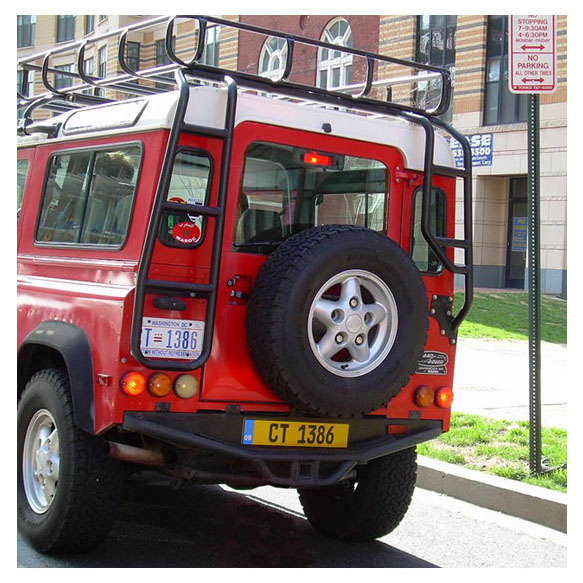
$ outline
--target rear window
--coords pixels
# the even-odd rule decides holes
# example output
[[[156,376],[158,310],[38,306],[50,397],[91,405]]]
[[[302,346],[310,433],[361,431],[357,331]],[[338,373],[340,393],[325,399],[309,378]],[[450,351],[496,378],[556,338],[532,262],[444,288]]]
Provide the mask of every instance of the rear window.
[[[86,150],[55,155],[49,160],[49,169],[35,241],[41,243],[110,246],[120,247],[126,240],[138,176],[141,156],[141,146],[132,145],[91,151]]]
[[[361,225],[377,231],[385,231],[387,226],[388,190],[388,170],[381,161],[316,151],[272,143],[258,142],[251,145],[247,152],[242,185],[238,202],[238,211],[235,236],[235,249],[247,252],[267,253],[291,235],[310,227],[333,224]]]
[[[411,248],[411,257],[420,271],[429,274],[436,274],[442,271],[443,265],[433,250],[426,241],[421,229],[423,193],[421,188],[415,191],[413,202],[413,218]],[[433,187],[431,194],[429,221],[431,232],[438,236],[442,237],[446,237],[446,200],[445,193],[440,189]]]

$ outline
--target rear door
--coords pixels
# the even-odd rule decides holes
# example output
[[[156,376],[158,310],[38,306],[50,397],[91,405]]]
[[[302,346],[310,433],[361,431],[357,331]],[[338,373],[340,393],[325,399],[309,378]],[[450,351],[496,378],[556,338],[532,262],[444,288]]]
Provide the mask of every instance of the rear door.
[[[260,401],[264,410],[282,409],[281,400],[260,379],[251,361],[245,332],[246,300],[253,286],[253,282],[269,253],[278,243],[302,229],[323,224],[359,224],[381,231],[398,242],[401,235],[401,210],[402,186],[396,175],[396,167],[402,167],[402,157],[398,151],[390,147],[251,122],[245,122],[238,126],[235,133],[219,285],[213,350],[204,372],[202,398],[210,408],[212,402],[239,402],[244,407],[256,407]]]

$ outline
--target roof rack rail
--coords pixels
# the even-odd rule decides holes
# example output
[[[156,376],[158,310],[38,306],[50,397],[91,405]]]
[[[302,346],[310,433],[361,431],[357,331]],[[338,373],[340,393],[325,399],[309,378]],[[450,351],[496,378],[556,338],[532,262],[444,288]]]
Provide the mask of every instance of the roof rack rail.
[[[122,28],[61,45],[19,60],[18,69],[22,72],[21,83],[16,95],[18,108],[26,108],[25,119],[30,120],[33,111],[38,108],[64,111],[84,105],[100,103],[173,90],[178,87],[173,73],[180,69],[195,79],[198,73],[203,73],[203,79],[227,74],[234,78],[242,89],[303,97],[303,102],[326,102],[357,111],[363,103],[386,109],[387,114],[394,114],[396,110],[412,112],[431,117],[440,116],[448,110],[451,98],[451,79],[449,71],[433,66],[383,55],[216,17],[191,15],[154,17]],[[209,29],[218,26],[235,30],[237,35],[253,34],[282,39],[285,43],[285,66],[281,78],[273,80],[257,73],[207,65],[201,62]],[[328,89],[312,84],[289,81],[294,72],[294,57],[300,44],[309,50],[332,51],[358,60],[358,71],[363,80],[354,84]],[[166,26],[164,49],[166,64],[138,70],[130,67],[127,56],[128,37],[133,34],[159,28]],[[117,40],[117,70],[111,75],[102,78],[86,71],[88,48],[92,46],[96,52],[100,45],[111,39]],[[422,107],[411,102],[411,94],[433,81],[432,92],[439,86],[437,103],[431,107]],[[194,45],[186,47],[186,41],[181,37],[181,50],[176,49],[174,40],[177,26],[191,21],[193,26],[192,37]],[[39,73],[46,93],[32,96],[26,96],[29,74]],[[74,54],[74,70],[65,70],[52,65],[53,60]],[[71,81],[71,86],[57,88],[51,80],[56,74]],[[392,98],[398,86],[409,103],[400,103]],[[382,80],[378,79],[382,71],[391,68],[399,74]],[[384,87],[386,91],[382,98],[372,95]],[[410,74],[402,75],[404,68],[410,70]],[[29,126],[32,121],[25,121],[24,126]]]

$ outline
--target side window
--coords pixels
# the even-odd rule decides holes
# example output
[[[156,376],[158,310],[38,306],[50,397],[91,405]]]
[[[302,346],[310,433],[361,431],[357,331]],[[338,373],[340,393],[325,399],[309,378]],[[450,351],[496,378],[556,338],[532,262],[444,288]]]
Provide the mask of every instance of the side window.
[[[42,243],[110,246],[121,247],[127,235],[141,158],[141,148],[135,145],[91,151],[87,150],[54,155],[51,159],[35,241]]]
[[[379,161],[345,155],[326,153],[283,145],[258,142],[251,145],[246,156],[243,180],[238,203],[238,210],[234,247],[245,252],[267,253],[288,237],[300,231],[311,227],[332,224],[360,225],[379,231],[385,230],[387,222],[386,212],[388,197],[388,172],[386,166]]]
[[[421,188],[416,190],[413,199],[413,220],[411,240],[411,257],[421,272],[430,273],[439,273],[443,268],[442,264],[423,236],[421,229],[423,193]],[[445,194],[441,189],[433,188],[431,195],[430,215],[429,219],[431,231],[438,236],[446,236],[446,199]]]
[[[29,165],[29,161],[26,159],[22,159],[17,161],[17,209],[19,210],[21,206]]]
[[[205,152],[185,150],[178,152],[175,159],[167,198],[168,202],[195,205],[205,205],[208,200],[208,194],[210,190],[211,164],[211,159]],[[162,242],[169,246],[192,247],[197,245],[201,242],[205,224],[204,217],[187,212],[164,210],[160,226],[159,237]]]

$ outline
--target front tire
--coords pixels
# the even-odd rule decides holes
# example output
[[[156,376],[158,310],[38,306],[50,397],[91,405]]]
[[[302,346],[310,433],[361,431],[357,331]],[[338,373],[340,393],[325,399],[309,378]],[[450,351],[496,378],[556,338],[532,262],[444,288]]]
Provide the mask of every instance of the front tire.
[[[345,480],[331,487],[299,489],[300,500],[307,518],[315,529],[330,537],[343,540],[367,541],[382,537],[395,529],[404,517],[411,501],[416,481],[416,451],[413,447],[370,462],[358,468],[356,480]]]
[[[81,552],[92,549],[105,539],[112,525],[122,486],[122,465],[105,457],[101,440],[82,431],[74,423],[68,375],[58,369],[47,369],[37,373],[30,379],[19,401],[17,438],[18,444],[17,497],[17,518],[19,530],[37,550],[44,553]]]

